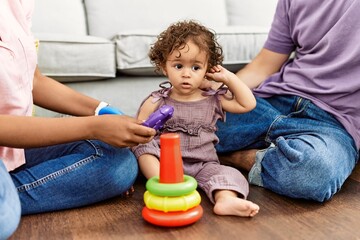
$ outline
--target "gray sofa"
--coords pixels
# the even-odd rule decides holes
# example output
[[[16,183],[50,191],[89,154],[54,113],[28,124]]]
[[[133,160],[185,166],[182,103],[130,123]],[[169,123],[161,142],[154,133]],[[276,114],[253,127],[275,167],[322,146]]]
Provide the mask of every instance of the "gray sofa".
[[[184,0],[177,2],[170,0],[63,0],[35,0],[35,5],[32,30],[39,41],[38,60],[39,67],[43,73],[77,90],[100,100],[106,101],[119,108],[127,114],[133,116],[142,100],[162,82],[164,78],[155,74],[154,69],[147,56],[148,50],[158,34],[173,22],[186,19],[194,19],[202,23],[216,32],[224,51],[224,66],[233,71],[239,69],[251,60],[263,45],[266,39],[276,5],[277,0]],[[59,116],[59,114],[36,107],[35,114],[39,116]]]

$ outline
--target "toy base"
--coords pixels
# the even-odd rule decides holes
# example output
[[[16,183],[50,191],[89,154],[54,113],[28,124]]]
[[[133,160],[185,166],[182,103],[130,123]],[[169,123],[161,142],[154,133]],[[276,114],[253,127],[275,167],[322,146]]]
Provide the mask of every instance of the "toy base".
[[[143,218],[148,222],[153,224],[156,225],[166,227],[177,227],[189,225],[196,222],[197,221],[202,217],[203,213],[203,208],[199,205],[195,207],[186,211],[170,212],[165,213],[165,212],[154,210],[149,209],[146,207],[143,208],[142,213]]]

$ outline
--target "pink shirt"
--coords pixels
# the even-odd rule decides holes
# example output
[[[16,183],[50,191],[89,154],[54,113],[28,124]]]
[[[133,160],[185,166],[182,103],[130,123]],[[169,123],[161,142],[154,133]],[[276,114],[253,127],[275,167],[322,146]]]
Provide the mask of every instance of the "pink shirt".
[[[2,0],[0,3],[0,90],[0,114],[5,115],[31,116],[33,105],[32,90],[34,73],[37,62],[37,58],[34,40],[30,30],[31,24],[31,17],[34,6],[34,0]],[[12,170],[25,162],[24,150],[5,147],[0,147],[0,159],[3,160],[8,170]]]

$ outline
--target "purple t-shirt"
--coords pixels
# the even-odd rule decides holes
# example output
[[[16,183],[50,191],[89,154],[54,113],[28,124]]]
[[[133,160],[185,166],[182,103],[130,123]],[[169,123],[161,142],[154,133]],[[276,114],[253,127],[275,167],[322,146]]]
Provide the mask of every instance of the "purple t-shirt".
[[[295,51],[295,57],[284,65],[280,72],[273,75],[254,90],[255,96],[266,97],[280,94],[295,95],[309,99],[316,105],[335,116],[352,136],[356,143],[358,150],[360,146],[360,1],[354,0],[279,0],[277,8],[269,35],[264,47],[269,50],[279,53],[288,54]]]

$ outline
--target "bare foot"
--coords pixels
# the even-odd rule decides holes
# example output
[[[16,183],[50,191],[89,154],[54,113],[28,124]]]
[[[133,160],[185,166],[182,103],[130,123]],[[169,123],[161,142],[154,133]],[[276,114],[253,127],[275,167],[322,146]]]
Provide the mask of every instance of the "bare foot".
[[[259,149],[251,149],[249,150],[237,151],[225,154],[223,154],[219,155],[219,159],[222,164],[231,166],[249,171],[251,169],[255,162],[256,153]]]
[[[214,213],[220,215],[232,215],[244,217],[252,217],[256,215],[259,211],[260,207],[256,204],[250,201],[244,199],[238,198],[236,193],[231,191],[223,190],[216,192],[220,194],[216,197],[216,201],[215,205],[213,209]]]

